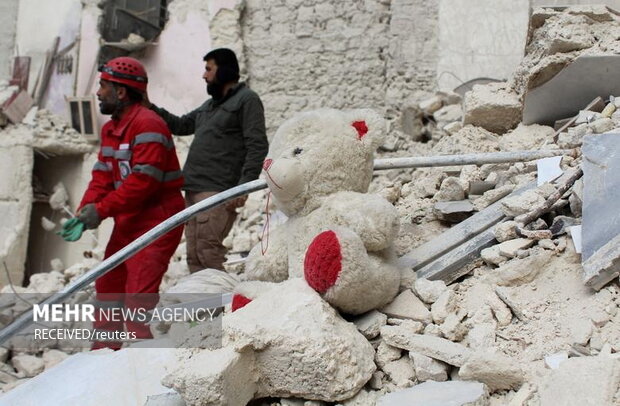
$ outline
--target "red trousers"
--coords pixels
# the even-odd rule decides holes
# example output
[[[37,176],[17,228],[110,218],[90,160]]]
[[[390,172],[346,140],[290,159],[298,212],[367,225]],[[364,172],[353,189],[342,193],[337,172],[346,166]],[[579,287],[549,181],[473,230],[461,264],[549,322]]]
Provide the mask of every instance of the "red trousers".
[[[112,270],[97,279],[95,283],[97,302],[101,305],[112,307],[119,307],[123,306],[127,309],[142,309],[151,310],[157,303],[159,298],[158,293],[162,278],[168,267],[170,259],[174,253],[181,239],[183,231],[183,226],[179,226],[162,236],[154,242]],[[179,193],[177,198],[165,200],[155,207],[147,208],[135,216],[121,217],[115,218],[115,225],[105,252],[105,258],[109,257],[155,226],[184,208],[183,199]],[[135,338],[153,338],[148,325],[138,322],[113,320],[103,317],[96,317],[101,315],[96,311],[93,326],[96,330],[112,332],[122,332],[125,323],[127,331],[135,334]],[[95,341],[91,349],[96,349],[106,347],[116,349],[121,348],[122,342],[101,342]]]

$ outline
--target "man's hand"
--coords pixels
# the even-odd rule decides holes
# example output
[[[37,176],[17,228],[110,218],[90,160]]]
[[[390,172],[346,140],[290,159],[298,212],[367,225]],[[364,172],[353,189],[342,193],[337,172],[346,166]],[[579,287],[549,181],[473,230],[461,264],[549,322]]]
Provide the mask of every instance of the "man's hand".
[[[226,204],[226,209],[230,211],[235,211],[236,208],[242,207],[245,203],[248,197],[247,195],[232,200]]]
[[[81,208],[76,217],[84,224],[86,229],[95,229],[101,224],[101,220],[96,210],[94,203],[88,204]]]

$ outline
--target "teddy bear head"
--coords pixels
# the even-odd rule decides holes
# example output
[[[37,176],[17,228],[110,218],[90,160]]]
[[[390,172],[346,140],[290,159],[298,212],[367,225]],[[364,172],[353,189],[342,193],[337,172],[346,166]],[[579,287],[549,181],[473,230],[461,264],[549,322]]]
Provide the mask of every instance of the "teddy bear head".
[[[320,206],[323,199],[334,192],[343,191],[367,192],[372,176],[374,151],[382,144],[385,131],[385,122],[381,116],[369,109],[361,109],[344,111],[331,109],[322,109],[301,113],[286,121],[277,131],[271,143],[269,152],[263,166],[268,184],[276,206],[288,216],[305,215]]]

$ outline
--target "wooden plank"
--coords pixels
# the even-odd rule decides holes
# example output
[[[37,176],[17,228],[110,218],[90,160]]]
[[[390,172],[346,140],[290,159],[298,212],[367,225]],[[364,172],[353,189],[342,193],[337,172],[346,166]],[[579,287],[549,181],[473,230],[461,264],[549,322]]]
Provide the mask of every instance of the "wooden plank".
[[[12,123],[16,124],[21,122],[24,118],[33,105],[33,101],[29,94],[26,91],[22,90],[14,99],[7,103],[2,107],[2,112]]]
[[[437,237],[427,242],[401,257],[398,261],[399,266],[405,268],[410,268],[416,271],[424,267],[441,256],[465,242],[500,222],[505,216],[501,208],[502,198],[480,212],[459,223]],[[536,182],[533,182],[513,192],[505,198],[519,195],[526,191],[536,187]]]

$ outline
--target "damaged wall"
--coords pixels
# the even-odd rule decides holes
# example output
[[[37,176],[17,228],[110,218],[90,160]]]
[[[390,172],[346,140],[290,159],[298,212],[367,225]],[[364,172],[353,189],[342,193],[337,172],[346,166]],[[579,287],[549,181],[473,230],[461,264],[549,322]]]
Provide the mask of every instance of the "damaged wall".
[[[433,86],[433,67],[436,53],[434,7],[420,0],[370,1],[347,0],[339,3],[328,0],[268,2],[264,0],[248,0],[245,5],[241,23],[250,85],[262,96],[265,105],[270,135],[282,121],[297,111],[325,107],[341,108],[368,107],[382,110],[405,99],[411,90],[420,89],[430,90]]]
[[[0,5],[0,80],[11,78],[12,64],[12,59],[14,51],[17,15],[19,0],[1,0]]]

